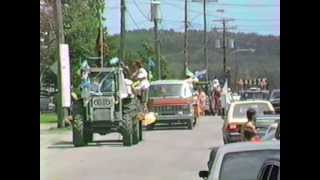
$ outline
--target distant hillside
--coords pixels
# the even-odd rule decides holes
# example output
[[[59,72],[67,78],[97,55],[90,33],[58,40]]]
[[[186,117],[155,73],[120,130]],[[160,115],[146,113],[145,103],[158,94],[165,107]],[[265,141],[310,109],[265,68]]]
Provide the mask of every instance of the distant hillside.
[[[236,69],[236,62],[239,62],[239,71],[238,78],[242,78],[267,77],[276,88],[280,86],[280,36],[263,36],[252,33],[251,34],[239,33],[228,33],[228,37],[235,39],[235,47],[243,49],[248,48],[252,48],[256,50],[254,53],[244,52],[227,56],[227,66],[231,67],[232,76],[235,77]],[[161,48],[161,55],[165,57],[168,63],[172,78],[180,78],[183,76],[184,58],[183,50],[184,40],[184,34],[179,32],[175,32],[171,30],[160,32]],[[191,67],[192,71],[204,69],[205,63],[203,53],[203,32],[199,31],[190,31],[189,36],[189,40]],[[223,37],[220,32],[207,32],[208,40],[208,49],[209,73],[211,76],[216,75],[221,75],[223,64],[222,49],[215,49],[215,39]],[[152,47],[154,43],[153,38],[153,30],[136,30],[127,32],[127,50],[134,52],[142,48],[141,43],[146,40]],[[228,52],[234,51],[229,48]],[[119,38],[118,36],[114,36],[115,39]]]

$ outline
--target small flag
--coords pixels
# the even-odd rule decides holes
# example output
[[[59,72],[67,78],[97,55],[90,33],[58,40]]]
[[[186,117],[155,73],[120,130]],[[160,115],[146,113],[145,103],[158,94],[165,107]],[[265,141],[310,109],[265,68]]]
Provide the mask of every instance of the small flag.
[[[192,77],[193,78],[194,77],[194,73],[190,71],[188,67],[187,66],[185,72],[186,76]]]

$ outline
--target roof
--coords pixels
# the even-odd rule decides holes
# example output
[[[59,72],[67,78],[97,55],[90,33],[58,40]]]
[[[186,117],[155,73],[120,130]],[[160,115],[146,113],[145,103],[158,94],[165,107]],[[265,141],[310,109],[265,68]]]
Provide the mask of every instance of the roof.
[[[258,116],[255,118],[260,119],[280,119],[280,115],[276,114],[274,115],[264,115]]]
[[[152,85],[167,84],[182,84],[187,82],[183,80],[158,80],[156,81],[152,81],[151,84]]]
[[[231,102],[234,104],[245,104],[254,103],[252,102],[257,103],[270,103],[270,102],[266,100],[255,99],[251,99],[249,100],[241,101]]]
[[[268,149],[271,150],[280,150],[280,141],[266,141],[262,142],[243,142],[226,144],[226,145],[220,147],[218,151],[221,152],[226,153],[243,151],[262,150]]]

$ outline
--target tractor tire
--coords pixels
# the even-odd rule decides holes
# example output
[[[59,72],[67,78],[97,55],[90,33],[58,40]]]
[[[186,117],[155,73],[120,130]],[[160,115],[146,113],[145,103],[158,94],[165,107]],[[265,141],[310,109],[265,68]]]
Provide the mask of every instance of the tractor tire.
[[[81,116],[79,115],[78,114],[75,118],[75,120],[72,126],[73,136],[73,143],[75,147],[79,147],[84,146],[86,145],[84,129],[84,124]]]
[[[122,133],[123,139],[123,145],[126,146],[131,146],[133,143],[133,137],[131,132],[129,131],[131,130],[126,130]]]
[[[138,124],[139,124],[139,140],[142,141],[143,139],[143,131],[142,133],[143,129],[142,123],[140,120]]]
[[[93,133],[91,132],[85,132],[84,136],[84,140],[86,143],[93,142]]]
[[[187,126],[189,130],[192,130],[193,128],[193,120],[191,119],[187,121]]]
[[[124,124],[122,136],[123,136],[123,145],[126,146],[131,146],[133,143],[133,132],[134,134],[133,127],[133,120],[130,115],[130,111],[123,110],[123,117],[122,115],[124,123]]]
[[[137,121],[133,126],[133,134],[132,132],[133,140],[133,144],[138,144],[140,140],[139,134],[140,136],[139,128],[140,130],[139,124]]]

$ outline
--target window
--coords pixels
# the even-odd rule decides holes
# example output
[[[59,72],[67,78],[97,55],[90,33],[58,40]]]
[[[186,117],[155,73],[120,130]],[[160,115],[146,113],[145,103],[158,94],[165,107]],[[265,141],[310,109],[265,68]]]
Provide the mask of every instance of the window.
[[[157,97],[161,98],[170,97],[181,97],[181,91],[182,85],[180,84],[159,84],[157,85],[151,85],[150,90],[150,97]]]
[[[264,113],[264,111],[269,111],[271,110],[268,105],[267,103],[248,103],[246,104],[237,104],[234,106],[233,117],[234,118],[246,118],[246,113],[249,108],[252,108],[256,110],[256,114],[257,116],[265,114]]]
[[[225,155],[222,164],[219,177],[220,180],[256,180],[257,177],[260,169],[262,166],[265,160],[270,158],[279,159],[280,157],[280,151],[278,150],[261,150],[257,151],[250,151],[244,152],[230,153]]]

